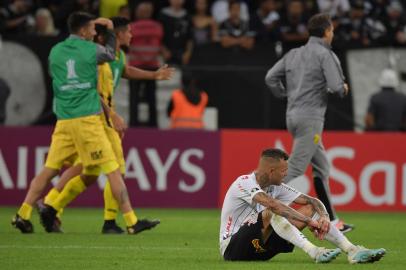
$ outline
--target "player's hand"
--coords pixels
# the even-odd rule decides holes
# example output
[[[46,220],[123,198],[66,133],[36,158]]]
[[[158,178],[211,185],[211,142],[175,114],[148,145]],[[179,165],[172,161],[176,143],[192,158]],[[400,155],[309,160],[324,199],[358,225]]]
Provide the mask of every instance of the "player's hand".
[[[308,223],[307,221],[307,225],[312,232],[315,230],[318,230],[320,227],[320,225],[318,221],[312,219],[309,219]]]
[[[111,115],[111,117],[114,129],[117,131],[121,139],[122,137],[123,139],[125,131],[128,127],[123,118],[117,114],[115,113]]]
[[[329,218],[325,216],[323,216],[319,218],[318,222],[320,227],[319,228],[317,231],[318,231],[318,237],[321,241],[323,239],[330,229],[330,225],[331,226]]]
[[[96,25],[97,24],[98,24],[106,26],[108,29],[113,30],[114,26],[112,21],[109,19],[101,17],[98,18],[94,21]]]
[[[173,68],[168,67],[168,66],[166,63],[165,65],[161,67],[156,71],[155,76],[156,80],[170,80],[172,78],[175,71],[175,69]]]
[[[324,237],[320,228],[321,228],[321,224],[317,221],[310,219],[310,220],[307,224],[307,225],[309,229],[314,235],[317,238],[321,240],[323,239],[320,237]]]
[[[346,96],[349,92],[349,87],[347,83],[344,83],[344,95]]]

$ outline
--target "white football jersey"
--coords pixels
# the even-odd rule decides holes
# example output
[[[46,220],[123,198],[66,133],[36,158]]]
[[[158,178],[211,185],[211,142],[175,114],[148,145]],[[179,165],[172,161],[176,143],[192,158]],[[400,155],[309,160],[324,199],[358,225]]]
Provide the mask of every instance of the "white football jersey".
[[[269,196],[282,202],[283,204],[288,205],[294,201],[301,193],[293,188],[285,184],[281,184],[280,186],[272,185],[263,190],[256,181],[255,173],[247,175],[242,175],[235,180],[227,191],[223,204],[221,215],[220,238],[220,251],[222,255],[227,247],[231,238],[231,236],[237,232],[241,226],[247,223],[257,223],[258,214],[266,208],[252,200],[255,195],[260,192],[264,192]]]

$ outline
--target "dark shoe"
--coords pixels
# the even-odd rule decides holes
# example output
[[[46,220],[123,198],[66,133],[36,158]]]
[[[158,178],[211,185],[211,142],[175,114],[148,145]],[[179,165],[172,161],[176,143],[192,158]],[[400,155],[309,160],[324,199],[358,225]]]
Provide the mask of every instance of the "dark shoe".
[[[13,218],[11,222],[11,225],[16,228],[20,230],[23,233],[32,233],[34,232],[32,223],[28,220],[25,220],[21,218],[17,213]]]
[[[57,216],[55,219],[55,221],[53,225],[52,232],[55,233],[63,233],[63,231],[61,227],[62,225],[62,223],[61,218],[60,220]]]
[[[344,234],[351,231],[355,229],[355,226],[352,224],[347,224],[345,223],[341,220],[339,220],[335,225],[338,230]]]
[[[141,232],[145,230],[148,230],[153,228],[157,225],[161,223],[160,222],[159,220],[153,220],[151,221],[147,219],[140,219],[142,220],[138,220],[138,222],[134,225],[130,227],[127,227],[127,230],[128,234],[136,234]]]
[[[54,232],[54,227],[57,216],[56,218],[57,211],[53,208],[51,206],[45,205],[45,208],[41,209],[40,212],[40,221],[43,226],[44,227],[46,232]]]
[[[120,234],[124,233],[124,230],[116,224],[115,220],[105,220],[102,230],[102,234]]]
[[[342,228],[340,230],[343,234],[347,233],[355,229],[355,226],[352,224],[343,224]]]
[[[61,229],[62,223],[61,218],[60,220],[57,216],[55,219],[55,221],[51,232],[58,233],[63,233],[63,230]],[[47,207],[46,203],[45,205],[43,201],[44,200],[38,200],[36,203],[36,207],[38,211],[38,214],[41,215],[41,211],[44,211]]]

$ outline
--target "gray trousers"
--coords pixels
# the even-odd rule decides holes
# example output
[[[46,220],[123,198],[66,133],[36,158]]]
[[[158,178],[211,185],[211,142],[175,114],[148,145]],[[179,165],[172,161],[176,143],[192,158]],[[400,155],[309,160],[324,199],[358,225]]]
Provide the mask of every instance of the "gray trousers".
[[[327,198],[321,198],[318,191],[319,197],[326,206],[327,210],[329,210],[331,218],[335,219],[335,213],[331,204],[331,195],[329,187],[329,173],[330,167],[322,141],[322,134],[324,125],[324,121],[315,119],[296,117],[287,117],[286,121],[288,130],[294,139],[292,152],[289,159],[288,173],[284,180],[285,184],[297,177],[304,175],[308,165],[311,164],[314,178],[317,178],[321,180]]]

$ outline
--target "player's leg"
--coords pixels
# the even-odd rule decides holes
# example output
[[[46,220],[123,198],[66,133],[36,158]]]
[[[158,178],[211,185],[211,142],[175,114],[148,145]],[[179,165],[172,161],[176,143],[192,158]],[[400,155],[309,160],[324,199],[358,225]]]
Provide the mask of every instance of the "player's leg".
[[[114,159],[114,157],[107,157],[112,152],[103,152],[103,147],[99,139],[100,135],[100,130],[103,131],[100,115],[92,115],[68,120],[69,125],[66,130],[67,135],[73,143],[73,148],[79,159],[86,166],[95,165],[92,167],[97,167],[96,164],[92,164],[92,159],[103,163],[107,160]],[[70,180],[65,187],[66,190],[61,192],[55,201],[51,202],[40,214],[42,224],[47,232],[52,232],[52,229],[55,222],[57,211],[64,207],[78,195],[85,190],[88,185],[90,185],[96,181],[98,175],[91,175],[77,175]],[[79,171],[81,169],[75,168]],[[103,156],[104,153],[107,156]]]
[[[125,231],[117,225],[116,220],[119,209],[119,205],[117,201],[114,197],[111,190],[111,186],[108,180],[105,185],[103,194],[104,198],[104,223],[102,229],[102,233],[107,234],[120,234]],[[108,126],[106,121],[104,120],[106,134],[110,142],[114,152],[117,161],[119,165],[120,173],[122,174],[122,178],[124,179],[125,169],[125,163],[123,151],[122,146],[122,142],[117,132],[112,128]]]
[[[102,171],[107,175],[111,187],[111,191],[114,197],[117,201],[124,218],[127,228],[128,234],[136,234],[145,230],[151,229],[161,222],[158,220],[148,221],[150,220],[138,220],[133,210],[129,199],[128,192],[117,165],[114,171],[113,168],[112,164],[113,163],[102,165]]]
[[[361,246],[357,246],[350,242],[348,238],[335,226],[331,225],[329,230],[324,239],[328,241],[342,250],[347,254],[348,260],[351,263],[367,263],[376,261],[383,257],[386,252],[385,249],[367,249]],[[315,211],[311,205],[307,205],[297,210],[307,216],[317,221],[320,217]],[[300,229],[304,228],[306,224],[297,221],[293,222],[294,225]]]
[[[70,176],[74,176],[67,183],[56,199],[48,204],[48,205],[52,207],[57,211],[59,211],[64,208],[70,203],[79,195],[83,192],[90,186],[96,182],[98,178],[98,174],[96,171],[94,174],[86,175],[82,175],[81,173],[83,169],[82,165],[80,164],[70,168],[76,172]]]
[[[40,210],[45,206],[43,205],[52,205],[58,197],[68,182],[75,177],[81,174],[82,168],[79,158],[76,158],[76,160],[73,165],[65,170],[62,174],[58,182],[47,194],[44,198],[44,202],[37,202],[37,204]],[[60,219],[63,211],[63,208],[62,208],[58,211],[57,215]]]
[[[117,225],[116,220],[118,212],[120,208],[118,203],[116,199],[114,197],[111,190],[111,186],[109,181],[107,181],[105,185],[103,194],[104,200],[104,223],[102,229],[102,233],[105,234],[120,234],[124,232],[124,230]]]
[[[269,225],[277,235],[272,235],[266,245],[272,246],[272,242],[276,242],[274,248],[278,253],[283,252],[289,252],[287,244],[282,241],[282,239],[289,242],[298,247],[308,254],[315,262],[320,263],[327,263],[335,259],[340,253],[340,249],[327,249],[323,247],[319,247],[310,242],[301,232],[300,230],[304,228],[307,225],[303,224],[295,224],[290,222],[285,218],[281,216],[273,214],[268,208],[262,212],[263,214],[264,226]],[[308,214],[311,214],[311,208],[304,208],[299,211],[303,212],[308,211]]]
[[[23,203],[19,209],[17,213],[12,220],[12,225],[23,233],[33,233],[33,227],[30,221],[32,213],[33,206],[35,202],[41,195],[43,191],[53,178],[57,175],[59,171],[51,168],[44,167],[40,173],[31,181],[30,186]]]
[[[102,229],[102,233],[121,233],[122,229],[117,225],[115,220],[119,209],[119,204],[113,195],[110,182],[109,180],[106,184],[104,191],[105,208],[104,215],[104,224]],[[119,170],[121,174],[122,179],[124,179],[125,169],[125,163],[121,140],[117,132],[113,129],[109,127],[105,127],[106,134],[110,142],[115,155],[117,161],[119,165]],[[136,233],[153,228],[160,222],[156,220],[138,219],[134,211],[134,217],[132,214],[126,215],[123,211],[124,218],[126,222],[128,230],[127,231],[131,234]],[[135,222],[133,226],[128,226],[130,220],[131,222]]]
[[[86,175],[82,174],[77,175],[70,179],[56,199],[48,204],[45,205],[45,208],[40,211],[41,224],[42,224],[47,232],[59,232],[55,227],[56,218],[58,213],[63,209],[78,196],[86,190],[86,189],[97,181],[100,169],[95,169],[97,170],[91,172]],[[80,164],[73,167],[77,171],[82,171],[82,165]]]
[[[267,225],[262,225],[262,213],[259,213],[256,222],[248,222],[240,227],[238,231],[232,235],[226,248],[224,252],[223,256],[225,260],[234,261],[250,261],[269,260],[275,255],[273,251],[269,246],[265,246],[266,240],[264,240],[263,231],[266,231],[267,236],[269,239],[270,230],[269,221]],[[293,245],[290,249],[293,250]]]
[[[313,173],[314,177],[314,184],[315,190],[319,199],[323,202],[329,215],[333,225],[337,227],[341,232],[345,233],[350,231],[354,229],[354,226],[350,224],[346,224],[337,217],[331,198],[331,194],[329,184],[330,167],[322,141],[320,140],[318,146],[312,160]]]
[[[75,154],[75,150],[73,142],[67,133],[67,125],[70,124],[66,121],[58,121],[52,136],[52,141],[45,165],[41,172],[31,181],[30,186],[24,201],[18,212],[12,220],[12,225],[24,233],[29,233],[33,232],[33,227],[29,220],[31,217],[32,209],[34,204],[39,198],[46,187],[50,182],[59,172],[64,162]]]
[[[319,199],[323,202],[329,215],[331,220],[335,220],[337,218],[336,213],[332,204],[331,199],[331,195],[329,185],[329,176],[330,166],[328,161],[326,155],[324,148],[321,141],[320,141],[318,145],[315,153],[311,160],[312,164],[315,190]]]
[[[60,193],[68,182],[73,178],[81,174],[82,168],[81,166],[77,166],[77,164],[74,164],[74,165],[66,169],[62,174],[58,182],[48,193],[45,197],[44,200],[44,204],[50,204],[58,197]]]
[[[317,127],[317,120],[313,120],[297,118],[287,118],[287,126],[290,133],[293,137],[293,146],[291,154],[289,158],[289,167],[287,176],[284,178],[284,182],[287,183],[296,178],[304,174],[316,150],[317,146],[314,141],[315,136],[318,132]]]

